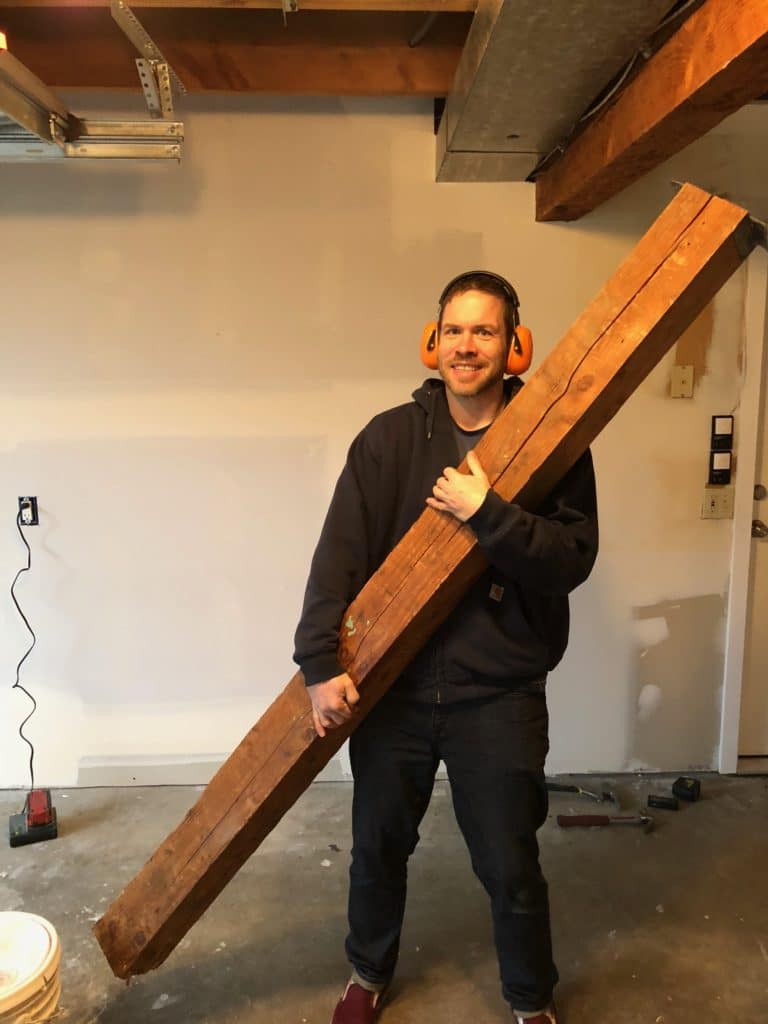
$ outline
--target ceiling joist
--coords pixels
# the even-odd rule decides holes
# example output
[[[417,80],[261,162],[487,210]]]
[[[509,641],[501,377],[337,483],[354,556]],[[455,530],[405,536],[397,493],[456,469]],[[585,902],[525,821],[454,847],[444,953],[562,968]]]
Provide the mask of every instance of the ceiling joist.
[[[390,12],[438,12],[473,13],[478,0],[297,0],[298,12],[321,11],[337,11],[356,12],[367,11]],[[132,0],[130,7],[178,8],[217,8],[230,10],[244,8],[277,10],[283,10],[282,0]],[[54,8],[109,7],[111,0],[5,0],[2,7],[17,8],[34,8],[41,7]]]
[[[203,9],[175,10],[146,8],[141,10],[141,22],[189,91],[251,92],[290,95],[413,95],[436,96],[448,94],[471,20],[468,13],[448,13],[438,17],[420,46],[408,45],[425,21],[424,13],[302,11],[301,0],[298,14],[289,14],[287,27],[276,10]],[[56,88],[137,89],[136,51],[112,20],[108,7],[13,7],[0,5],[0,28],[6,31],[11,51],[49,85]]]
[[[705,0],[606,108],[568,146],[562,156],[536,177],[536,216],[539,221],[574,220],[586,214],[698,138],[740,107],[768,92],[768,2],[764,0]]]

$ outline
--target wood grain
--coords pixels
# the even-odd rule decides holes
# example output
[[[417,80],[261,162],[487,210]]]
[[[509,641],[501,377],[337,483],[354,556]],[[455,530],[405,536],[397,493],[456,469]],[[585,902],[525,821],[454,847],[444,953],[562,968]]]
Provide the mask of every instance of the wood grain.
[[[293,95],[448,95],[471,20],[470,13],[446,13],[438,19],[421,45],[411,48],[407,41],[423,25],[425,15],[406,12],[304,11],[289,16],[287,26],[277,10],[239,9],[158,9],[151,7],[140,11],[140,21],[190,92],[265,93]],[[140,92],[135,62],[138,53],[104,7],[43,7],[1,6],[0,21],[12,53],[51,88],[128,89]]]
[[[476,8],[476,0],[298,0],[298,13],[313,11],[332,11],[347,12],[376,11],[384,13],[399,12],[418,12],[473,13]],[[132,9],[147,8],[182,9],[198,8],[219,9],[239,9],[244,8],[282,11],[282,0],[131,0],[129,5]],[[111,0],[4,0],[3,6],[9,8],[81,8],[96,7],[109,8]]]

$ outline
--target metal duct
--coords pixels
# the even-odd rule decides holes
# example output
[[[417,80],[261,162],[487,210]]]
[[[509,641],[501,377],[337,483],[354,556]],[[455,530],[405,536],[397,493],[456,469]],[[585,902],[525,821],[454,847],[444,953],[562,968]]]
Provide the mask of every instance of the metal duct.
[[[648,38],[672,4],[670,0],[645,0],[641,3],[612,0],[480,0],[438,131],[436,173],[438,181],[493,181],[524,180],[542,158],[563,140],[588,106]]]

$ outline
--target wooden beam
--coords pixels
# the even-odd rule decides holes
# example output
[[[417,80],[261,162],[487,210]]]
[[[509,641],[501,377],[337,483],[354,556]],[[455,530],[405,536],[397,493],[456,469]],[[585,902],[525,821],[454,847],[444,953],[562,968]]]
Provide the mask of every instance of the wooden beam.
[[[686,185],[482,440],[476,450],[497,492],[533,509],[570,467],[744,258],[754,243],[747,211]],[[298,673],[224,764],[190,812],[98,922],[94,930],[114,972],[123,979],[149,970],[161,963],[351,732],[348,726],[329,732],[323,741],[314,735],[309,698]],[[361,689],[361,717],[370,709],[486,565],[471,529],[450,516],[427,509],[349,607],[342,628],[340,659]]]
[[[470,14],[447,14],[438,19],[421,46],[409,47],[408,40],[424,22],[424,14],[309,11],[290,16],[286,28],[279,13],[272,10],[186,10],[148,9],[141,12],[141,22],[191,92],[215,91],[313,95],[445,95],[449,91],[471,19]],[[0,27],[7,33],[9,50],[51,88],[127,88],[140,92],[135,60],[138,53],[103,7],[59,9],[0,7]]]
[[[536,181],[536,218],[541,221],[578,219],[718,124],[724,118],[768,90],[768,3],[764,0],[705,0],[619,94],[616,101],[599,114]]]
[[[478,0],[298,0],[298,10],[293,15],[313,11],[363,12],[368,11],[391,12],[454,13],[474,13]],[[241,9],[239,8],[282,10],[282,0],[130,0],[129,7],[134,8],[160,8],[171,9],[200,8]],[[4,0],[3,6],[10,8],[67,8],[110,7],[110,0]]]

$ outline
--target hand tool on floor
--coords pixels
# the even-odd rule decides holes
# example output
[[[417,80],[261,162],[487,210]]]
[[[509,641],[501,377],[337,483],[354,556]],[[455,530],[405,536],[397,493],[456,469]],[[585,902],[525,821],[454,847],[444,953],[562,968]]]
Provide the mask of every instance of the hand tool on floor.
[[[689,802],[694,802],[699,799],[701,789],[699,780],[689,777],[680,777],[673,783],[672,790],[675,796],[680,798]]]
[[[679,803],[677,797],[654,794],[649,794],[647,798],[647,805],[651,808],[664,809],[677,811],[679,808]]]
[[[571,827],[601,827],[611,825],[620,825],[642,827],[647,833],[653,828],[653,819],[643,814],[632,816],[584,815],[557,815],[557,825],[564,828]]]
[[[58,836],[56,811],[51,802],[50,789],[32,789],[27,795],[22,813],[10,816],[9,822],[10,846],[14,847],[33,843],[54,838]]]
[[[546,784],[548,791],[555,792],[563,792],[574,793],[591,798],[599,803],[606,802],[611,802],[618,806],[618,801],[615,794],[611,791],[604,789],[599,793],[574,785],[564,784],[547,781]]]

